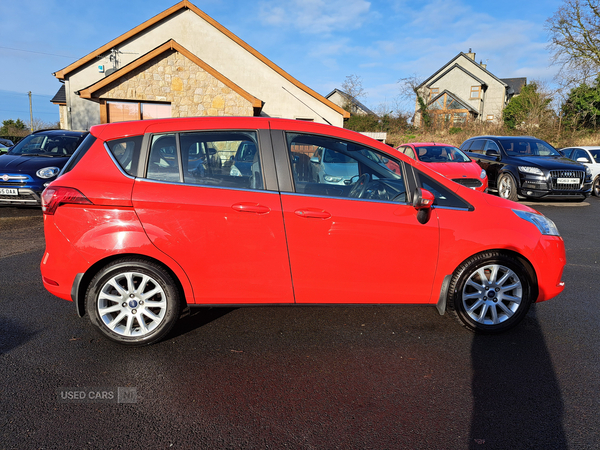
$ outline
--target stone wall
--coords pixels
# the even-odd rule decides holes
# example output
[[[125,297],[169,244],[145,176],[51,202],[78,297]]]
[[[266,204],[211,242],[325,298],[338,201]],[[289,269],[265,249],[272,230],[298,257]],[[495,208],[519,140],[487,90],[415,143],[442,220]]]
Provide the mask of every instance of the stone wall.
[[[172,117],[214,116],[253,116],[254,111],[251,102],[240,95],[190,60],[177,52],[170,52],[152,60],[118,81],[99,92],[99,98],[109,100],[120,100],[170,102]]]

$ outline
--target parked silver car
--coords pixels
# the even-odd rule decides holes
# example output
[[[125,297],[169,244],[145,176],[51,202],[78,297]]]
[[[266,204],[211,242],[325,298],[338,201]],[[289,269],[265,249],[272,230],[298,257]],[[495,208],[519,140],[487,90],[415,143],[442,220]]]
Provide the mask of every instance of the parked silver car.
[[[592,194],[595,196],[600,197],[600,146],[583,146],[579,147],[570,147],[559,150],[561,154],[562,154],[566,157],[583,164],[591,170],[593,182],[592,189]]]

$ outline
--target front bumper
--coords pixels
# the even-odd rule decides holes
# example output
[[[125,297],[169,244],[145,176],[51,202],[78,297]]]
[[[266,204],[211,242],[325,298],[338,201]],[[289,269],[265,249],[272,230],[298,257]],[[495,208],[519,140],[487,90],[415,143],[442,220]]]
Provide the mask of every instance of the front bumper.
[[[590,196],[592,185],[592,178],[580,179],[580,183],[569,185],[556,184],[556,177],[548,176],[535,176],[520,173],[520,181],[518,189],[518,194],[525,197],[536,198],[549,197],[573,197]]]
[[[39,192],[30,188],[16,188],[18,192],[18,195],[0,195],[0,205],[20,205],[41,206],[41,192]],[[0,186],[1,187],[5,187],[15,189],[14,187],[8,186]]]

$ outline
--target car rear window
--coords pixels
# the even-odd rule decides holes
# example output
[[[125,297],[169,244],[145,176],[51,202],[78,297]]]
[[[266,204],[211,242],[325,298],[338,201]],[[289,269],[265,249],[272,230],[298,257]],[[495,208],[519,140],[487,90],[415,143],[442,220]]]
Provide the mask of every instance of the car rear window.
[[[107,145],[112,155],[124,171],[131,176],[136,176],[143,138],[142,134],[138,136],[131,136],[124,138],[107,142]]]

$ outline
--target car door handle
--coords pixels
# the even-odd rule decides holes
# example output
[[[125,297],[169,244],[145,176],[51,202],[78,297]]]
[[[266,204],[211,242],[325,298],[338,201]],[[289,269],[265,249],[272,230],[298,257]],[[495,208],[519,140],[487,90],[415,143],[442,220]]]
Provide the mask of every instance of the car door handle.
[[[331,214],[325,211],[321,210],[312,210],[303,209],[299,210],[296,210],[295,213],[297,216],[305,218],[312,218],[327,219],[331,217]]]
[[[266,206],[255,203],[239,203],[232,205],[232,209],[233,209],[239,212],[245,212],[259,214],[265,214],[270,212],[270,208]]]

